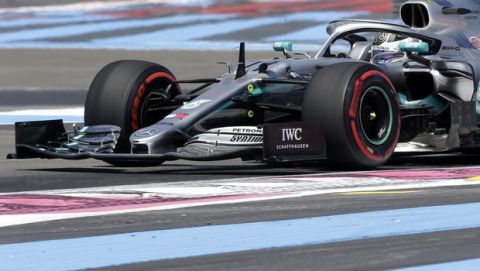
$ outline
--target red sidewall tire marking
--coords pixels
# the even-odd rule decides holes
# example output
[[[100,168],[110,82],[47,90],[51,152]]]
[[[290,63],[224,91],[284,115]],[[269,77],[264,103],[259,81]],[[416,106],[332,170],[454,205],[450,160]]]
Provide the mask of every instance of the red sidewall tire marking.
[[[355,82],[354,88],[354,92],[351,105],[348,112],[348,115],[351,120],[351,126],[354,138],[357,145],[362,153],[367,157],[372,160],[377,161],[381,161],[390,156],[393,152],[395,148],[395,143],[388,149],[384,155],[377,155],[371,152],[368,148],[366,144],[364,144],[360,137],[356,123],[356,119],[358,112],[359,102],[364,83],[367,78],[377,75],[381,77],[389,84],[391,93],[396,96],[395,90],[393,85],[390,79],[383,73],[379,71],[375,70],[369,70],[360,76]],[[398,126],[396,137],[394,142],[397,142],[400,134],[400,115],[398,114]],[[397,99],[394,100],[398,103]]]
[[[157,72],[152,74],[144,80],[138,89],[134,98],[133,106],[131,114],[131,124],[132,132],[134,132],[139,129],[139,119],[138,121],[139,113],[139,109],[146,90],[146,87],[153,81],[160,78],[164,78],[169,80],[173,81],[177,80],[170,74],[165,72]]]

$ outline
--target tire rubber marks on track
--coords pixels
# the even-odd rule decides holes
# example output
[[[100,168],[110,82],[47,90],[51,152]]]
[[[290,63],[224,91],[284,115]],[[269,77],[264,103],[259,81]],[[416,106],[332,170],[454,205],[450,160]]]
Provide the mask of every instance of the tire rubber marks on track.
[[[367,192],[375,193],[383,190],[382,194],[388,195],[389,191],[435,187],[475,185],[480,183],[472,180],[476,179],[480,174],[480,168],[456,168],[452,169],[375,171],[354,173],[340,173],[277,177],[251,178],[155,184],[139,186],[128,186],[106,187],[83,189],[12,193],[0,195],[0,227],[45,221],[83,217],[181,208],[208,205],[258,201],[337,193]]]
[[[76,204],[62,206],[61,203],[56,206],[42,206],[44,202],[52,201],[50,195],[40,195],[34,205],[27,205],[19,206],[21,201],[27,199],[32,196],[27,197],[20,195],[14,196],[15,201],[9,196],[7,204],[1,202],[6,198],[0,195],[0,205],[6,214],[0,214],[0,228],[10,226],[49,221],[107,215],[122,214],[138,212],[154,211],[220,204],[228,204],[276,199],[288,197],[292,197],[287,195],[278,194],[276,195],[249,195],[227,196],[181,199],[174,200],[155,197],[151,197],[149,205],[138,201],[132,201],[128,202],[120,200],[116,201],[112,199],[109,203],[102,202],[103,205],[98,205],[94,206],[86,204]],[[68,196],[67,201],[76,202],[78,198]],[[99,203],[97,198],[90,198],[88,202]],[[28,211],[34,212],[40,210],[45,212],[25,213]],[[16,202],[17,206],[13,204],[8,205],[8,203]],[[8,212],[16,213],[17,214],[8,214]],[[12,207],[18,209],[12,211]]]
[[[107,196],[103,195],[95,197],[83,197],[56,195],[38,195],[20,194],[18,195],[12,195],[0,196],[0,215],[14,215],[48,213],[66,213],[99,212],[145,208],[157,206],[172,206],[182,204],[190,204],[206,202],[213,203],[217,202],[243,199],[268,197],[270,195],[243,195],[217,196],[193,198],[166,198],[154,196],[145,197],[140,194],[135,195],[127,194],[120,194]]]
[[[459,179],[480,178],[480,168],[450,168],[445,169],[430,169],[408,170],[396,170],[374,171],[368,171],[356,173],[320,175],[305,175],[298,178],[327,178],[331,177],[362,178],[375,177],[386,178],[396,180],[400,179],[405,180],[425,180],[448,179]]]

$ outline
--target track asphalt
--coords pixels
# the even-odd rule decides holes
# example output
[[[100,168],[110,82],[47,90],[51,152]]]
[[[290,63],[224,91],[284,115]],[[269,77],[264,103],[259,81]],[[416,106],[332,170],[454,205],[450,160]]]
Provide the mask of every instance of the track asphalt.
[[[387,165],[374,172],[332,172],[323,164],[268,165],[232,160],[214,163],[169,162],[155,168],[116,168],[99,161],[5,160],[6,154],[14,151],[13,125],[0,125],[0,226],[0,236],[0,270],[59,270],[92,268],[96,270],[386,270],[413,267],[417,270],[476,270],[480,256],[480,227],[478,205],[480,190],[480,155],[437,156],[394,159]],[[119,59],[142,59],[161,63],[171,68],[179,78],[214,77],[226,70],[215,62],[220,61],[236,62],[236,50],[210,51],[164,51],[49,49],[11,49],[0,50],[0,113],[29,109],[40,110],[81,108],[90,82],[95,74],[102,66]],[[276,56],[274,52],[247,52],[250,59]],[[225,41],[230,36],[210,35],[208,41]],[[75,42],[95,37],[89,33],[75,36]],[[310,27],[310,22],[295,23],[292,29]],[[0,1],[0,8],[10,8],[12,1]],[[30,1],[16,1],[17,5],[29,6]],[[60,4],[51,0],[41,2],[45,4]],[[66,42],[64,38],[48,42]]]
[[[67,252],[69,246],[76,247],[78,238],[96,236],[115,239],[115,234],[137,235],[142,233],[155,231],[151,238],[171,229],[193,229],[218,225],[228,225],[232,227],[244,223],[288,220],[330,216],[421,207],[469,204],[477,202],[480,190],[475,184],[476,176],[480,174],[480,156],[444,156],[396,160],[380,170],[400,170],[409,182],[435,176],[445,181],[471,179],[469,186],[439,187],[423,188],[419,185],[400,190],[389,190],[354,192],[372,184],[378,185],[378,177],[356,177],[351,180],[365,182],[350,193],[332,193],[317,195],[245,202],[215,203],[185,208],[166,209],[91,216],[18,225],[0,228],[0,251],[3,245],[22,243],[34,253],[42,252],[54,254],[52,259],[69,256],[44,247],[35,241],[64,240]],[[166,260],[154,257],[145,262],[132,263],[107,268],[103,266],[100,270],[380,270],[449,262],[449,267],[455,267],[456,261],[480,258],[478,226],[445,230],[441,221],[424,217],[431,224],[439,223],[440,231],[367,238],[372,229],[363,222],[351,222],[359,235],[365,238],[316,244],[305,241],[302,245],[241,251]],[[102,190],[115,191],[127,185],[126,191],[144,189],[148,193],[160,193],[158,187],[177,188],[177,194],[189,194],[183,187],[200,185],[204,180],[220,182],[216,187],[231,187],[233,182],[246,182],[237,179],[249,177],[255,180],[272,176],[295,176],[299,174],[332,173],[323,165],[284,165],[274,166],[230,160],[213,165],[209,163],[169,162],[154,168],[115,168],[98,161],[8,160],[0,159],[0,196],[3,210],[21,210],[27,208],[44,208],[45,204],[54,206],[71,204],[64,198],[56,198],[41,196],[30,202],[7,201],[14,195],[21,199],[32,199],[31,194],[43,195],[66,189],[71,193]],[[3,157],[14,150],[13,126],[0,126],[0,153]],[[34,268],[46,270],[52,266],[41,264],[21,249],[13,256],[12,251],[0,253],[0,257],[21,257],[23,263],[37,263]],[[329,227],[318,230],[328,236],[336,237]],[[108,243],[103,249],[109,251],[122,246]],[[71,257],[69,263],[82,263],[81,257]],[[454,168],[452,173],[440,173],[444,168]],[[100,257],[116,261],[107,252]],[[261,181],[257,185],[269,187],[268,181]],[[202,244],[206,248],[212,246],[220,241]],[[414,228],[423,220],[420,216],[420,221],[407,225]],[[332,185],[349,180],[332,180]],[[128,242],[121,242],[129,252]],[[63,266],[59,261],[57,266],[61,271]],[[465,263],[472,267],[474,261]],[[72,265],[79,268],[86,267],[81,265]],[[428,170],[422,174],[417,170]],[[478,212],[472,212],[471,216],[476,216]],[[296,183],[297,189],[303,183]],[[66,195],[61,191],[56,194]],[[28,265],[23,270],[29,270]]]

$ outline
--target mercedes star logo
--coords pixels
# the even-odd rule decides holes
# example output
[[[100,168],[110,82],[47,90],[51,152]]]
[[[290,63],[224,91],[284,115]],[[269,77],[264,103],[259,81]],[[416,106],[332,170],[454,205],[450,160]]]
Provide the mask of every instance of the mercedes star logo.
[[[154,128],[147,128],[145,129],[140,130],[134,134],[137,136],[140,137],[150,137],[157,134],[158,133],[158,129]]]

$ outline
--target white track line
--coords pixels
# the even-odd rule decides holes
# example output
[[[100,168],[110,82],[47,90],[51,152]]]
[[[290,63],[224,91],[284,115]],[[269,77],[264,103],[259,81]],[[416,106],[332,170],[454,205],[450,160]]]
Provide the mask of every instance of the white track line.
[[[33,121],[47,120],[58,119],[63,119],[67,123],[75,122],[76,123],[82,123],[84,118],[84,107],[77,107],[75,108],[70,108],[48,109],[37,109],[19,110],[0,112],[0,125],[10,125],[16,122]]]
[[[432,179],[425,178],[420,180],[410,178],[366,177],[354,177],[341,175],[362,174],[362,172],[341,174],[337,173],[257,178],[249,178],[170,183],[164,183],[145,185],[133,185],[76,189],[68,189],[48,191],[38,191],[2,194],[4,197],[23,194],[53,196],[85,197],[100,198],[110,197],[124,198],[128,196],[135,195],[140,198],[179,198],[183,200],[155,206],[140,206],[122,210],[117,206],[108,210],[92,211],[88,209],[74,210],[62,213],[49,213],[6,215],[0,215],[0,227],[55,220],[118,214],[174,209],[210,205],[227,204],[303,197],[339,193],[378,191],[463,186],[478,185],[480,182],[468,180],[480,173],[480,167],[466,167],[464,168],[452,168],[457,171],[478,169],[479,173],[473,173],[463,178],[458,178]],[[228,198],[220,198],[204,199],[208,197],[220,197],[221,195]],[[447,176],[452,172],[446,172]]]
[[[62,116],[66,115],[73,116],[83,116],[84,112],[84,108],[82,107],[78,107],[74,108],[70,108],[50,109],[39,109],[17,110],[4,112],[0,112],[0,116],[19,116],[32,115],[53,116]]]

